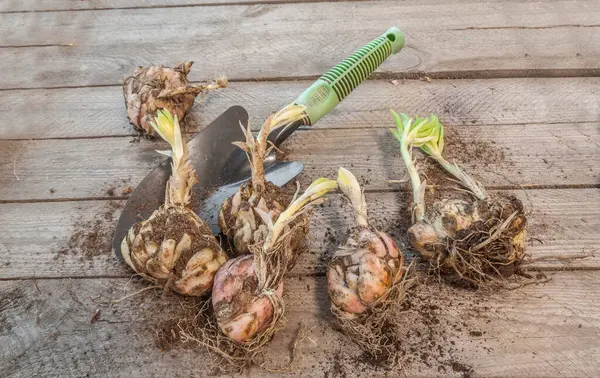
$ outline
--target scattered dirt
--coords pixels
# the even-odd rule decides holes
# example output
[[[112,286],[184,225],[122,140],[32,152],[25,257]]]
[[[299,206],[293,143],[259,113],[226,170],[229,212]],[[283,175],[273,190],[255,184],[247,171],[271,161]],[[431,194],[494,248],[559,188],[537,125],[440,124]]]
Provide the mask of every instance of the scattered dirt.
[[[487,304],[490,300],[490,296],[481,291],[468,291],[461,289],[450,288],[442,283],[433,281],[431,277],[425,277],[427,281],[417,287],[407,298],[405,304],[405,313],[401,315],[402,324],[411,324],[406,329],[403,335],[405,353],[404,360],[405,366],[409,367],[414,364],[422,364],[429,367],[434,367],[440,372],[448,374],[453,371],[463,373],[464,377],[472,373],[472,368],[461,359],[460,353],[465,349],[456,345],[456,339],[466,340],[465,333],[473,337],[482,335],[483,331],[468,331],[479,328],[482,320],[487,318],[487,314],[491,309]],[[476,344],[470,344],[476,349],[481,348]],[[489,355],[491,350],[486,350]]]
[[[477,166],[484,169],[502,164],[507,165],[514,165],[514,163],[508,160],[503,149],[495,145],[495,142],[490,142],[479,139],[475,134],[461,135],[455,128],[447,128],[445,131],[444,142],[445,140],[444,156],[450,163],[455,162],[469,174],[473,174],[472,166]],[[427,181],[428,185],[434,187],[429,189],[430,195],[432,191],[437,191],[439,187],[448,188],[459,185],[452,182],[453,177],[448,174],[432,159],[426,158],[424,154],[419,153],[420,157],[417,160],[417,164],[424,177]]]
[[[33,306],[36,301],[31,299],[31,294],[26,292],[21,286],[9,287],[2,292],[4,293],[0,297],[0,333],[5,334],[11,334],[12,329],[23,325],[19,321],[19,317],[14,315],[16,311],[23,312],[20,308],[24,302],[28,302],[32,303],[26,308],[30,310],[29,306]]]
[[[342,378],[346,378],[347,376],[346,372],[343,369],[340,363],[341,359],[340,356],[340,352],[339,352],[334,356],[333,360],[333,364],[330,370],[327,372],[328,376],[332,378],[337,377]]]
[[[488,167],[489,165],[496,164],[506,161],[505,151],[501,148],[495,145],[495,142],[489,142],[480,138],[470,130],[468,135],[462,135],[454,128],[445,128],[444,143],[444,157],[451,162],[455,160],[460,163],[467,164],[474,163]]]
[[[342,351],[333,353],[330,358],[331,364],[324,366],[324,377],[336,377],[353,376],[356,372],[364,373],[368,372],[377,375],[396,376],[399,370],[410,376],[424,370],[433,370],[445,375],[453,375],[458,373],[463,377],[468,377],[475,372],[469,364],[468,356],[473,353],[491,353],[492,349],[479,344],[476,336],[471,336],[470,331],[481,329],[488,321],[489,313],[495,311],[487,304],[493,302],[493,295],[479,291],[471,291],[453,288],[422,275],[421,280],[426,280],[410,291],[397,318],[395,325],[400,342],[397,346],[401,356],[399,362],[401,367],[391,369],[369,358],[367,354],[356,355],[352,352]],[[342,344],[348,341],[343,337]],[[335,345],[340,341],[334,341]]]
[[[140,133],[136,135],[128,142],[131,144],[138,143],[140,142],[142,138],[142,134]]]
[[[108,255],[112,253],[111,243],[116,225],[115,213],[122,208],[123,203],[118,201],[107,201],[102,211],[94,216],[91,220],[81,220],[79,214],[74,221],[72,233],[68,240],[66,245],[57,249],[55,258],[70,254],[77,255],[86,260],[92,260],[95,256]]]

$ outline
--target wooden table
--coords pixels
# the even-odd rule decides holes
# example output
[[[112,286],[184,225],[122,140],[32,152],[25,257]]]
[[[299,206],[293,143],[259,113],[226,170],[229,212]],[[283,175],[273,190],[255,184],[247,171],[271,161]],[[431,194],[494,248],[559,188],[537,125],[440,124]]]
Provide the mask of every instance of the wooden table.
[[[397,227],[408,204],[403,186],[386,182],[405,176],[395,141],[388,135],[389,107],[411,114],[438,113],[453,138],[447,151],[493,191],[511,191],[524,200],[530,215],[528,250],[534,258],[590,256],[585,259],[540,259],[532,265],[551,278],[550,282],[488,296],[435,284],[418,290],[410,308],[398,315],[398,328],[407,346],[404,370],[373,369],[361,361],[360,352],[333,328],[324,285],[324,266],[350,221],[343,218],[339,195],[314,216],[313,248],[287,280],[288,326],[272,341],[270,362],[283,364],[289,356],[289,345],[301,322],[309,337],[302,342],[302,354],[290,375],[323,377],[420,375],[541,376],[600,376],[600,368],[600,84],[600,1],[446,1],[178,0],[118,0],[0,1],[0,93],[3,110],[0,126],[0,376],[97,376],[204,376],[213,372],[208,354],[197,348],[164,341],[181,309],[178,298],[148,291],[116,303],[110,303],[148,286],[112,255],[109,238],[128,193],[162,158],[153,151],[165,144],[136,139],[127,122],[120,84],[134,66],[195,60],[191,79],[204,81],[224,72],[231,81],[230,88],[210,95],[194,108],[188,131],[197,131],[234,103],[247,107],[254,125],[301,92],[309,83],[355,49],[395,24],[405,31],[408,45],[313,129],[300,131],[284,146],[290,159],[304,160],[307,170],[299,177],[303,186],[318,175],[332,176],[339,165],[350,167],[365,184],[372,218],[403,243],[405,230]],[[279,376],[255,368],[253,376]]]

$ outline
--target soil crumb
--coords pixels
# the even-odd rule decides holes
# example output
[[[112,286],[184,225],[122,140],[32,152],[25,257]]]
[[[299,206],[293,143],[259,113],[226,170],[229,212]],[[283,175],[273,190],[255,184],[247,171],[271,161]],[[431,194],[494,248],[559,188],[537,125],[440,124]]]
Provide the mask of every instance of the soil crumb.
[[[125,179],[121,179],[108,183],[104,183],[108,186],[105,192],[105,194],[111,197],[125,196],[131,193],[135,189],[130,185],[131,177]]]
[[[461,376],[465,378],[469,377],[473,374],[473,370],[470,366],[457,362],[452,362],[451,366],[453,371],[458,373],[462,373]]]
[[[73,224],[72,232],[66,244],[56,250],[56,259],[66,255],[76,255],[81,257],[81,259],[90,260],[97,256],[112,254],[112,248],[111,243],[116,225],[115,214],[123,207],[123,203],[119,201],[107,201],[101,212],[97,214],[90,220],[82,220],[80,215],[76,215]]]

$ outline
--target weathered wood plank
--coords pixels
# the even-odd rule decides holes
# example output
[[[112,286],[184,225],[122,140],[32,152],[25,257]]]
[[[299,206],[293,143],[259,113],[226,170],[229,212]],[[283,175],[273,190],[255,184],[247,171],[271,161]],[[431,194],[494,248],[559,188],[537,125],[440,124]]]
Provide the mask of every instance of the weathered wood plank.
[[[596,185],[600,176],[600,123],[581,123],[576,124],[467,126],[448,126],[445,151],[448,159],[455,160],[489,187],[579,185]],[[165,158],[154,149],[167,149],[166,143],[143,141],[133,144],[131,136],[114,138],[16,141],[0,141],[0,151],[6,152],[0,163],[0,200],[9,201],[16,200],[61,199],[108,197],[107,191],[114,187],[117,197],[126,186],[134,187]],[[306,186],[316,177],[333,176],[340,165],[350,168],[366,183],[365,188],[369,190],[398,188],[398,184],[389,184],[387,180],[404,178],[406,169],[398,151],[398,144],[386,128],[370,129],[333,129],[298,131],[283,147],[288,153],[287,159],[305,162],[305,170],[299,179]],[[389,114],[385,120],[382,114],[377,123],[383,127],[394,125]]]
[[[404,368],[389,371],[367,365],[359,352],[343,335],[334,330],[334,320],[329,312],[324,278],[287,279],[285,296],[288,322],[268,347],[268,362],[282,363],[288,360],[290,344],[301,322],[308,332],[308,338],[301,343],[302,354],[290,376],[354,376],[365,377],[398,375],[445,376],[456,374],[468,366],[479,376],[563,376],[568,377],[595,376],[599,375],[600,340],[597,336],[600,328],[600,272],[556,272],[549,283],[489,296],[432,284],[415,288],[409,309],[397,315],[398,332],[407,351]],[[208,355],[202,350],[165,342],[159,345],[172,348],[162,352],[157,345],[156,332],[178,330],[173,324],[183,315],[179,297],[160,298],[160,293],[147,292],[111,306],[110,301],[132,293],[145,285],[128,279],[95,279],[73,280],[0,281],[0,318],[3,326],[0,330],[0,372],[2,376],[167,376],[212,375]],[[250,373],[254,376],[282,376],[254,368]],[[97,319],[92,324],[91,319],[98,309]]]
[[[53,0],[7,0],[0,3],[0,12],[34,12],[55,11],[96,10],[103,10],[137,8],[157,8],[180,7],[236,4],[251,3],[250,5],[262,6],[262,3],[293,2],[307,2],[324,1],[322,0],[220,0],[129,0],[125,1],[117,0]],[[348,0],[326,0],[330,2],[343,1]]]
[[[488,187],[527,187],[573,185],[596,185],[600,180],[600,123],[585,124],[561,124],[541,125],[451,126],[446,128],[444,151],[447,159],[458,163]],[[365,182],[366,190],[376,190],[398,188],[398,183],[389,183],[390,179],[406,179],[406,168],[400,155],[398,141],[393,138],[387,129],[322,130],[297,133],[284,148],[288,151],[287,159],[305,162],[305,173],[301,182],[309,184],[311,178],[329,176],[340,166],[348,167]],[[439,171],[438,166],[432,163],[421,166],[425,172]],[[447,185],[451,182],[430,177],[428,183],[436,185]]]
[[[381,72],[425,72],[440,71],[574,69],[596,68],[600,52],[600,36],[597,32],[600,3],[596,0],[578,2],[562,1],[545,3],[531,2],[468,2],[457,0],[451,2],[418,4],[379,2],[268,4],[261,6],[195,7],[101,11],[0,14],[0,37],[4,47],[0,51],[0,69],[5,73],[0,81],[0,88],[31,88],[118,84],[136,66],[156,63],[173,64],[182,60],[195,60],[199,69],[193,71],[192,80],[224,73],[235,79],[295,77],[319,75],[371,38],[378,36],[395,20],[406,32],[408,44],[405,50],[382,66]],[[361,14],[361,22],[348,25],[356,14]],[[60,30],[60,33],[47,33],[47,30]]]
[[[447,125],[474,124],[496,125],[500,124],[600,122],[600,78],[531,78],[526,79],[503,79],[469,80],[398,81],[396,86],[385,80],[370,80],[364,83],[326,117],[319,121],[315,128],[360,128],[389,127],[390,119],[388,109],[392,108],[410,114],[436,113]],[[0,139],[27,139],[131,135],[133,130],[127,121],[121,87],[111,87],[5,91],[2,95],[5,112],[18,116],[18,123],[11,117],[0,118]],[[233,104],[242,105],[249,111],[252,126],[258,127],[270,113],[290,102],[310,85],[311,81],[285,82],[233,82],[228,89],[211,93],[195,106],[188,121],[187,130],[192,132],[202,128]]]
[[[114,229],[124,201],[80,201],[72,202],[16,204],[0,204],[0,228],[2,232],[0,239],[0,278],[107,276],[128,277],[133,273],[111,253],[111,242]],[[597,252],[600,241],[600,190],[596,189],[565,190],[530,190],[526,192],[515,191],[530,212],[528,252],[535,258],[574,257]],[[355,224],[344,201],[338,194],[331,196],[325,206],[316,210],[312,220],[311,237],[311,252],[301,259],[293,273],[310,274],[323,272],[330,255],[345,239],[347,229]],[[393,236],[404,249],[407,244],[405,234],[409,221],[407,193],[399,192],[367,193],[367,200],[370,206],[370,215],[377,227]],[[553,260],[536,262],[536,267],[579,267],[600,268],[600,256],[596,255],[583,259],[565,261]]]

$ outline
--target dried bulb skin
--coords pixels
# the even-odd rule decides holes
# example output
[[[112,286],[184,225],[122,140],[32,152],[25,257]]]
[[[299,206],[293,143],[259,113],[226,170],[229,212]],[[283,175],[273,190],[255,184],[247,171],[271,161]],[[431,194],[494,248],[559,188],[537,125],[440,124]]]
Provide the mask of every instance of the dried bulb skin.
[[[347,240],[346,245],[337,251],[328,265],[327,272],[328,290],[331,301],[336,308],[345,312],[348,317],[364,313],[381,299],[384,299],[392,286],[400,281],[403,269],[403,256],[394,242],[387,234],[364,227]]]
[[[228,86],[226,79],[220,79],[214,84],[193,86],[189,85],[187,77],[193,62],[184,62],[173,68],[161,66],[138,67],[133,74],[125,79],[123,86],[123,91],[129,120],[136,130],[151,138],[156,133],[150,124],[154,119],[157,109],[167,109],[180,120],[184,118],[193,104],[197,95],[211,89]]]
[[[128,265],[144,278],[162,285],[169,285],[170,289],[180,294],[190,296],[200,296],[211,290],[215,273],[226,262],[227,258],[205,222],[198,217],[193,211],[180,207],[160,207],[149,219],[137,223],[130,229],[121,246],[123,256]]]
[[[252,208],[258,208],[269,214],[274,224],[292,198],[279,187],[269,182],[265,182],[265,189],[259,193],[253,190],[251,180],[247,183],[241,186],[236,193],[224,202],[219,213],[219,225],[223,234],[227,236],[230,245],[235,256],[239,256],[250,253],[250,246],[264,239],[266,231],[263,220]],[[302,213],[298,218],[291,223],[290,228],[294,228],[294,235],[290,244],[290,250],[298,251],[297,255],[306,249],[308,230],[308,217]],[[290,271],[296,259],[292,259],[292,264],[288,267]],[[293,227],[298,225],[302,227]]]
[[[473,202],[461,200],[445,200],[435,203],[424,219],[411,226],[408,231],[410,243],[437,270],[443,273],[457,274],[463,278],[476,284],[494,275],[507,276],[512,275],[524,257],[524,240],[526,233],[526,219],[521,201],[513,197],[504,197],[494,200],[481,200]]]
[[[259,333],[265,330],[270,324],[273,318],[274,310],[273,304],[265,294],[258,292],[258,281],[255,271],[253,255],[245,255],[228,261],[216,274],[213,287],[212,304],[219,328],[228,337],[237,342],[243,343],[249,341]],[[275,294],[280,297],[283,293],[283,282],[280,282]]]

